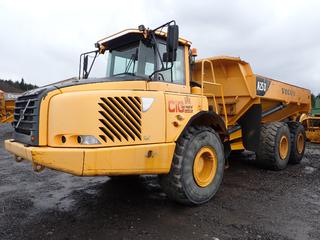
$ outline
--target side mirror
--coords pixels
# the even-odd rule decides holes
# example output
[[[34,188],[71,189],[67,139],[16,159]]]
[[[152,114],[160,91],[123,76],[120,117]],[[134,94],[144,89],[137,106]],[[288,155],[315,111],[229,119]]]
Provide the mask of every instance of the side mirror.
[[[176,53],[178,46],[179,33],[179,29],[178,25],[170,25],[168,26],[167,37],[167,60],[174,61],[176,60]]]
[[[163,61],[164,62],[168,62],[166,63],[171,62],[177,61],[176,60],[176,51],[169,53],[168,52],[164,52],[162,57]]]

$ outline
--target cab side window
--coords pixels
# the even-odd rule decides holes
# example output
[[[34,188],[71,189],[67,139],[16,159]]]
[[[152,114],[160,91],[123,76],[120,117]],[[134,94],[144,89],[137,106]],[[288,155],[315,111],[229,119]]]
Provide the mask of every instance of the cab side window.
[[[172,74],[170,69],[165,71],[160,72],[163,76],[164,79],[162,79],[162,76],[158,76],[159,80],[160,80],[177,84],[185,84],[185,75],[184,56],[184,48],[180,45],[177,50],[177,57],[175,62],[173,63]],[[161,54],[162,57],[165,52],[166,52],[166,45],[161,43],[159,45],[159,50]],[[158,62],[159,67],[161,64],[159,59],[158,58],[159,64]],[[168,66],[172,65],[168,62]],[[165,61],[164,64],[166,64]]]

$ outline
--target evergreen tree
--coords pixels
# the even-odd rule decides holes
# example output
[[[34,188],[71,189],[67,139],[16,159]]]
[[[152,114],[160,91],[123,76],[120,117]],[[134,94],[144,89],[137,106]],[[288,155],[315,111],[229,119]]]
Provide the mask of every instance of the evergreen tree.
[[[315,100],[316,98],[314,94],[312,92],[311,96],[311,100],[312,108],[313,108],[315,104]],[[318,96],[319,96],[319,95],[318,94]]]

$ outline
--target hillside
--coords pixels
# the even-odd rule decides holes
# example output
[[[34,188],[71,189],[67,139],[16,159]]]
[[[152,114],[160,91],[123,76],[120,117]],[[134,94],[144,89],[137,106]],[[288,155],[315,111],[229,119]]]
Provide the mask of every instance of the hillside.
[[[37,86],[32,84],[25,83],[23,77],[20,82],[18,81],[6,80],[0,79],[0,90],[5,91],[3,92],[17,93],[21,93],[32,89],[37,88]]]

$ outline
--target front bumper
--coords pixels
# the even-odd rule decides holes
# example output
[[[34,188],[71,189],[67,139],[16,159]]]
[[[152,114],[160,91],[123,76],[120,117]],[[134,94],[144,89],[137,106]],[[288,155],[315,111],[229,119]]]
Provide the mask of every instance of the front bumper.
[[[13,140],[5,140],[5,146],[6,150],[15,155],[30,161],[34,164],[40,165],[52,169],[80,176],[115,175],[146,174],[153,174],[168,173],[170,169],[172,159],[175,147],[175,143],[170,143],[154,144],[130,146],[99,148],[60,148],[27,146]]]

